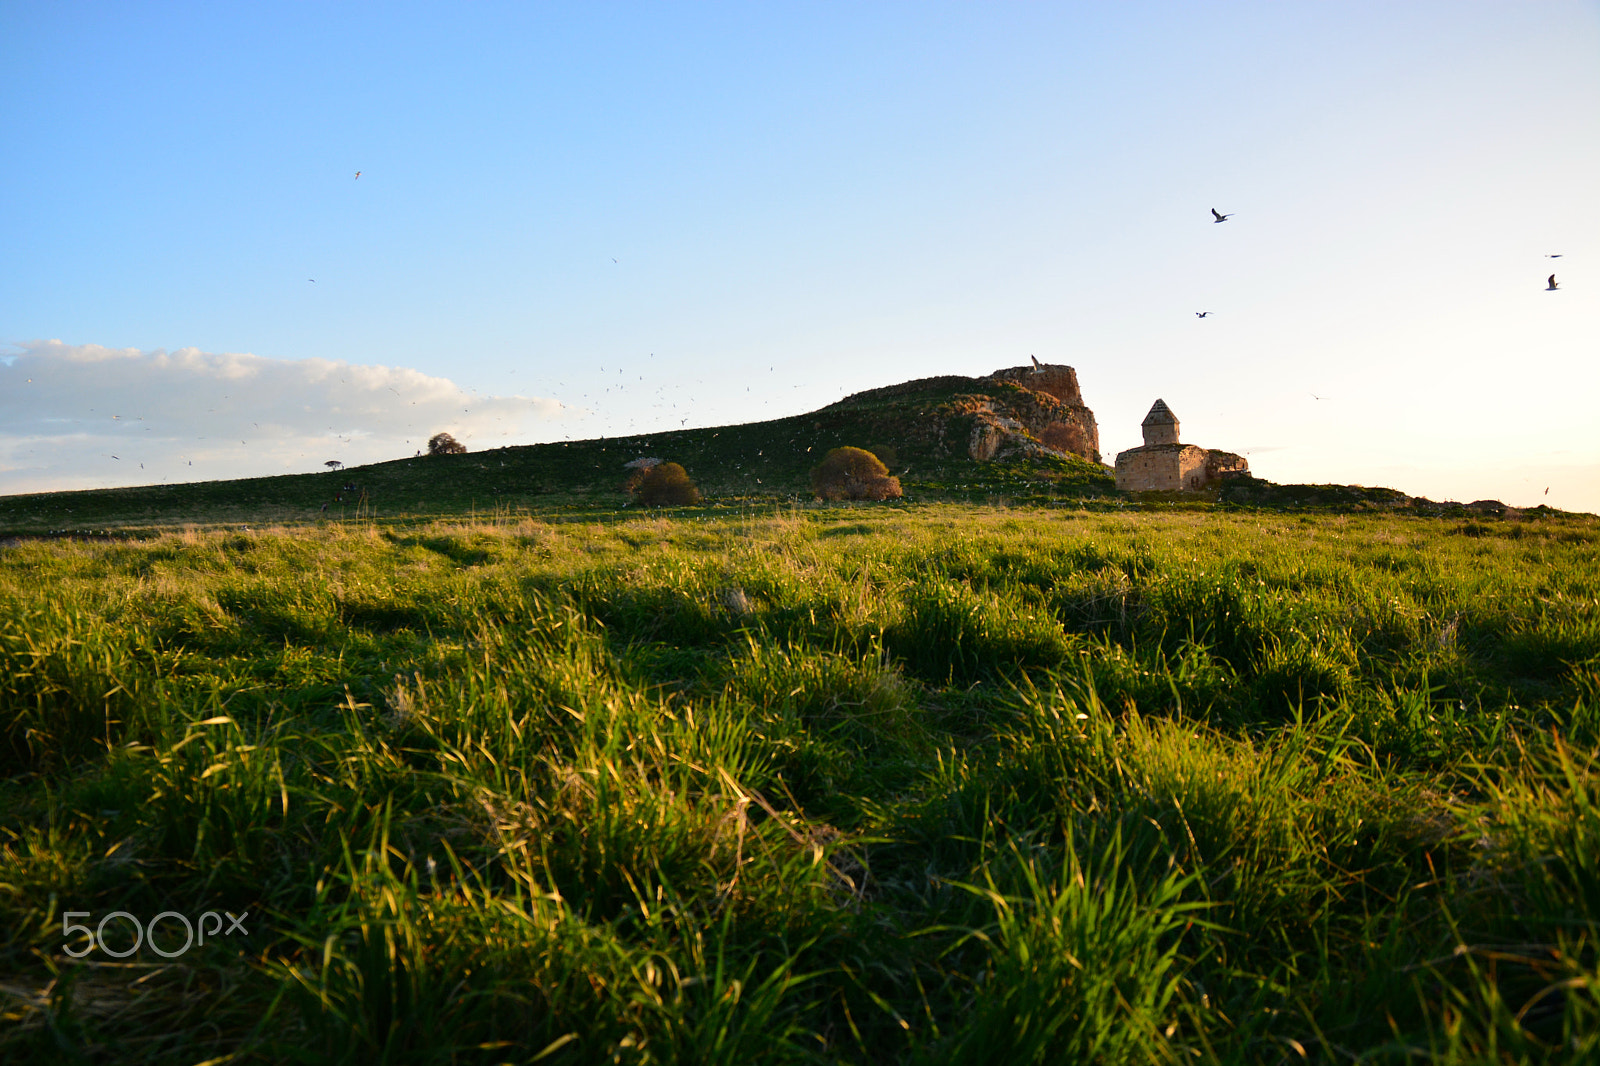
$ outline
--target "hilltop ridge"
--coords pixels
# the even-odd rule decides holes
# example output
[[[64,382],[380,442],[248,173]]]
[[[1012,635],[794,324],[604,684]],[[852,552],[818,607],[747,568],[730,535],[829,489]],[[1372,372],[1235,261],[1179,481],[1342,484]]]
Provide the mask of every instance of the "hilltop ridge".
[[[58,492],[0,497],[0,532],[18,532],[184,523],[305,521],[325,517],[430,515],[519,506],[624,504],[625,464],[645,455],[682,464],[711,501],[810,498],[809,473],[831,447],[867,447],[887,463],[911,498],[1090,497],[1115,492],[1110,471],[1096,460],[1097,432],[1085,455],[1043,444],[1038,435],[1057,425],[1094,425],[1087,408],[1001,378],[949,375],[909,381],[856,393],[811,412],[760,422],[507,447],[452,456],[415,456],[327,471],[216,481]]]
[[[80,535],[186,525],[301,523],[322,519],[430,517],[502,510],[626,507],[627,463],[647,457],[683,464],[711,507],[812,499],[808,475],[830,448],[861,446],[877,454],[900,480],[908,501],[995,501],[1193,508],[1225,507],[1299,511],[1379,511],[1470,518],[1518,518],[1561,513],[1542,506],[1521,511],[1492,500],[1440,503],[1393,489],[1343,485],[1280,485],[1247,475],[1205,492],[1127,494],[1116,489],[1111,469],[1100,461],[1093,413],[1082,403],[1072,367],[1006,368],[985,377],[941,375],[864,390],[807,413],[759,422],[516,446],[456,455],[412,456],[336,470],[215,481],[0,496],[0,536]]]

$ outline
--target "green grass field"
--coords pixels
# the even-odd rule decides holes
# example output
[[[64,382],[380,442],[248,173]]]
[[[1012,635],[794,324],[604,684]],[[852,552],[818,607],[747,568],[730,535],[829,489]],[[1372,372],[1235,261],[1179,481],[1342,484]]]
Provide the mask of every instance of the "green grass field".
[[[533,510],[519,502],[464,517],[406,517],[234,529],[147,528],[139,541],[27,541],[0,549],[0,1057],[8,1062],[689,1063],[1529,1063],[1596,1061],[1600,1046],[1600,519],[1546,514],[1519,520],[931,504],[711,507],[642,514],[572,503]],[[246,929],[188,949],[174,918],[133,952],[129,919],[247,912]],[[93,926],[120,910],[93,951],[62,922]]]

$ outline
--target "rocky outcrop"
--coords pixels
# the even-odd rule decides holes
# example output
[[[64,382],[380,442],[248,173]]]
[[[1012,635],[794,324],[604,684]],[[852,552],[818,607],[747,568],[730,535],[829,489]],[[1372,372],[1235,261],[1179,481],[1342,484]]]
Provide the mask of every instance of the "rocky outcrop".
[[[1017,457],[1060,457],[1070,453],[1098,462],[1098,430],[1092,411],[1081,402],[1075,371],[1070,366],[1041,366],[1037,374],[1032,367],[1007,368],[985,378],[946,376],[920,379],[855,394],[818,412],[819,416],[838,410],[870,411],[880,422],[873,436],[914,453],[925,449],[933,454],[951,456],[964,452],[972,459],[985,462]],[[921,417],[906,419],[899,409],[905,399],[925,395],[931,402]]]
[[[1058,451],[1049,448],[1033,437],[1025,423],[997,411],[993,401],[977,397],[970,397],[974,402],[970,411],[973,421],[968,443],[968,454],[974,461],[989,461],[1017,456],[1034,457],[1057,455]]]
[[[1075,369],[1066,365],[1036,363],[1031,366],[1000,369],[991,374],[988,380],[1026,391],[1039,399],[1034,402],[1019,404],[1018,421],[1022,422],[1030,435],[1052,453],[1072,453],[1094,461],[1100,459],[1098,428],[1092,411],[1083,403]]]
[[[1074,367],[1055,364],[1035,364],[1034,366],[1006,368],[993,372],[990,376],[993,380],[1006,381],[1052,396],[1070,406],[1084,406]]]

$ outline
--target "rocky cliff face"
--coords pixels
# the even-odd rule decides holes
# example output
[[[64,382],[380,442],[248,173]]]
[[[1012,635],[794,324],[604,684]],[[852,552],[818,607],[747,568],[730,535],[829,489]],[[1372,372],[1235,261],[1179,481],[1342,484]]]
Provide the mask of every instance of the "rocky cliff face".
[[[972,415],[973,423],[968,439],[968,455],[976,461],[988,461],[1016,456],[1043,456],[1051,451],[1033,437],[1024,423],[997,410],[993,400],[974,396],[962,399],[970,402],[961,404],[961,413]]]
[[[987,379],[999,388],[991,393],[987,407],[980,405],[971,412],[978,421],[973,430],[969,452],[974,459],[1004,458],[1008,454],[1072,453],[1093,461],[1100,461],[1098,430],[1092,411],[1084,404],[1074,368],[1061,365],[1041,364],[997,370]]]
[[[849,410],[871,415],[878,424],[874,439],[905,445],[910,453],[951,456],[963,453],[977,461],[1003,460],[1013,457],[1046,457],[1073,454],[1098,463],[1098,430],[1092,411],[1080,401],[1075,372],[1071,367],[1045,366],[1037,374],[1032,367],[1012,368],[984,378],[949,376],[920,379],[855,394],[817,414]],[[932,402],[913,418],[905,402],[924,397]]]
[[[1074,367],[1055,364],[1039,364],[1035,366],[1005,368],[994,372],[989,376],[994,380],[1010,382],[1051,396],[1070,406],[1084,406]]]

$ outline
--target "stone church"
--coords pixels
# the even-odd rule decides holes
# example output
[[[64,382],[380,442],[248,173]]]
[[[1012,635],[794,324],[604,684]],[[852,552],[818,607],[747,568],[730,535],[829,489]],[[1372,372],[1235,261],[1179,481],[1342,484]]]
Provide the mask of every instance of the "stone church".
[[[1203,489],[1225,478],[1249,476],[1248,461],[1238,454],[1179,443],[1179,420],[1162,399],[1157,399],[1142,423],[1144,445],[1118,453],[1115,463],[1116,488],[1125,491],[1171,491]]]

